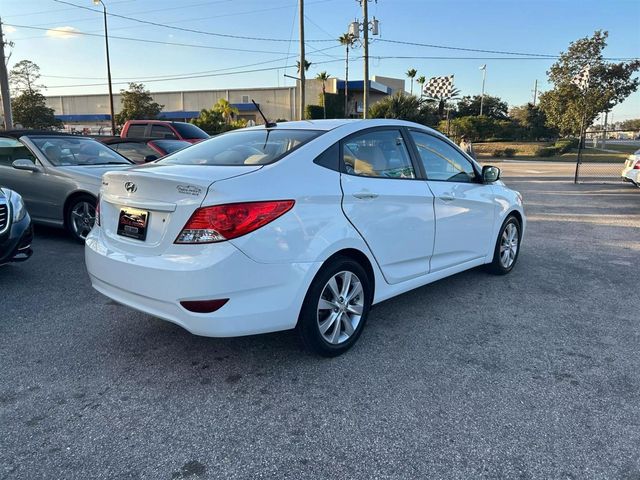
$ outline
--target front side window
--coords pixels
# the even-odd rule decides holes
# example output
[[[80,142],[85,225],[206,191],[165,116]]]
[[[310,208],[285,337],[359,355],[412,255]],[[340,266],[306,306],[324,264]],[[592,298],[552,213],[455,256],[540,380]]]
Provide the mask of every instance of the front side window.
[[[395,129],[389,130],[376,130],[353,136],[343,142],[343,162],[346,173],[359,176],[406,179],[416,178],[406,145],[400,131]]]
[[[170,128],[163,125],[152,125],[150,137],[155,138],[176,138],[175,134]]]
[[[130,125],[127,132],[127,136],[130,137],[144,137],[147,125],[145,124],[130,124]]]
[[[463,154],[447,143],[431,135],[424,133],[415,131],[411,131],[411,135],[415,143],[428,180],[433,180],[459,182],[471,182],[475,180],[476,174],[471,163]]]
[[[21,142],[13,138],[5,137],[0,137],[0,166],[12,166],[13,161],[20,159],[28,159],[35,162],[34,156],[31,153]]]
[[[167,164],[190,165],[216,165],[221,166],[244,165],[264,165],[278,161],[293,150],[319,136],[322,131],[306,130],[280,129],[271,130],[263,129],[239,130],[220,135],[198,143],[188,148],[176,152],[161,159],[158,163]]]
[[[132,163],[105,145],[92,139],[73,136],[61,136],[59,137],[28,137],[32,141],[52,165],[57,166],[99,165],[114,164],[128,164]]]

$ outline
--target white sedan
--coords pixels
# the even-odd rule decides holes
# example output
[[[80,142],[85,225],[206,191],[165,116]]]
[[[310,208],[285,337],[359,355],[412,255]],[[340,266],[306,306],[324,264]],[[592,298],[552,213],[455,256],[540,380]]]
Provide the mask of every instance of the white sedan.
[[[623,180],[630,182],[640,187],[640,150],[638,150],[630,155],[626,161],[623,169],[621,175]]]
[[[521,194],[506,187],[499,179],[499,168],[479,165],[441,134],[416,123],[385,120],[334,120],[295,122],[237,130],[213,138],[149,164],[104,174],[96,224],[86,240],[86,263],[93,287],[115,301],[182,326],[194,334],[217,337],[248,335],[296,328],[307,347],[324,356],[340,355],[354,344],[361,333],[372,305],[442,278],[483,264],[496,274],[510,273],[516,263],[525,227]]]

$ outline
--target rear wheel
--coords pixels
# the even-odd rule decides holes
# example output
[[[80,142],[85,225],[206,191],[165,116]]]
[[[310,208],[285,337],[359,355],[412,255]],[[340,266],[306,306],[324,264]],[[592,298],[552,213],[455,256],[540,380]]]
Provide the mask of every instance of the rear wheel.
[[[66,212],[66,226],[73,237],[80,243],[84,243],[88,234],[94,226],[96,214],[96,199],[89,195],[80,195],[72,200],[69,205]]]
[[[520,247],[521,236],[522,236],[520,223],[514,215],[510,215],[505,221],[502,226],[495,245],[493,262],[487,266],[490,272],[496,274],[501,275],[509,273],[514,267],[518,258]]]
[[[373,290],[367,273],[359,263],[347,257],[338,257],[322,267],[314,279],[306,295],[299,318],[297,328],[303,342],[308,349],[322,356],[331,357],[339,355],[347,351],[359,338],[369,313],[373,297]]]

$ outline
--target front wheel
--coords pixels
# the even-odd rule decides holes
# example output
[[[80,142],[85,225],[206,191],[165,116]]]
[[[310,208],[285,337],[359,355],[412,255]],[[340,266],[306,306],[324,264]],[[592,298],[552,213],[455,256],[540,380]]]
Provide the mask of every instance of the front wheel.
[[[89,195],[81,195],[72,200],[67,208],[66,217],[66,224],[69,231],[76,241],[81,243],[85,242],[87,236],[93,227],[95,222],[96,212],[96,200]]]
[[[338,257],[322,267],[314,279],[305,298],[298,321],[297,329],[304,344],[308,349],[322,356],[329,357],[337,356],[345,352],[354,345],[361,333],[367,318],[373,298],[372,284],[366,271],[358,262],[346,257]]]
[[[497,239],[495,247],[493,261],[488,266],[489,271],[494,274],[503,275],[509,273],[514,267],[517,261],[519,253],[522,234],[520,222],[513,214],[507,218],[503,224]]]

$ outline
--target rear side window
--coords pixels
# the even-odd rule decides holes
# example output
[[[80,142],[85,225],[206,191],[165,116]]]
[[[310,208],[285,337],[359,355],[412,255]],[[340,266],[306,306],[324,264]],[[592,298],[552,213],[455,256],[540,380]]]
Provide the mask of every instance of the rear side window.
[[[147,125],[145,124],[131,124],[128,129],[127,132],[127,136],[132,137],[143,137],[145,136],[145,132]]]
[[[332,170],[340,171],[339,152],[339,144],[337,143],[330,147],[317,157],[314,161],[315,164],[319,165]]]
[[[150,137],[155,138],[177,138],[174,132],[169,127],[162,125],[152,125]]]
[[[311,130],[273,129],[261,129],[240,130],[216,136],[170,155],[158,162],[164,164],[233,166],[242,165],[265,165],[279,160],[295,149],[319,136],[323,132]]]

